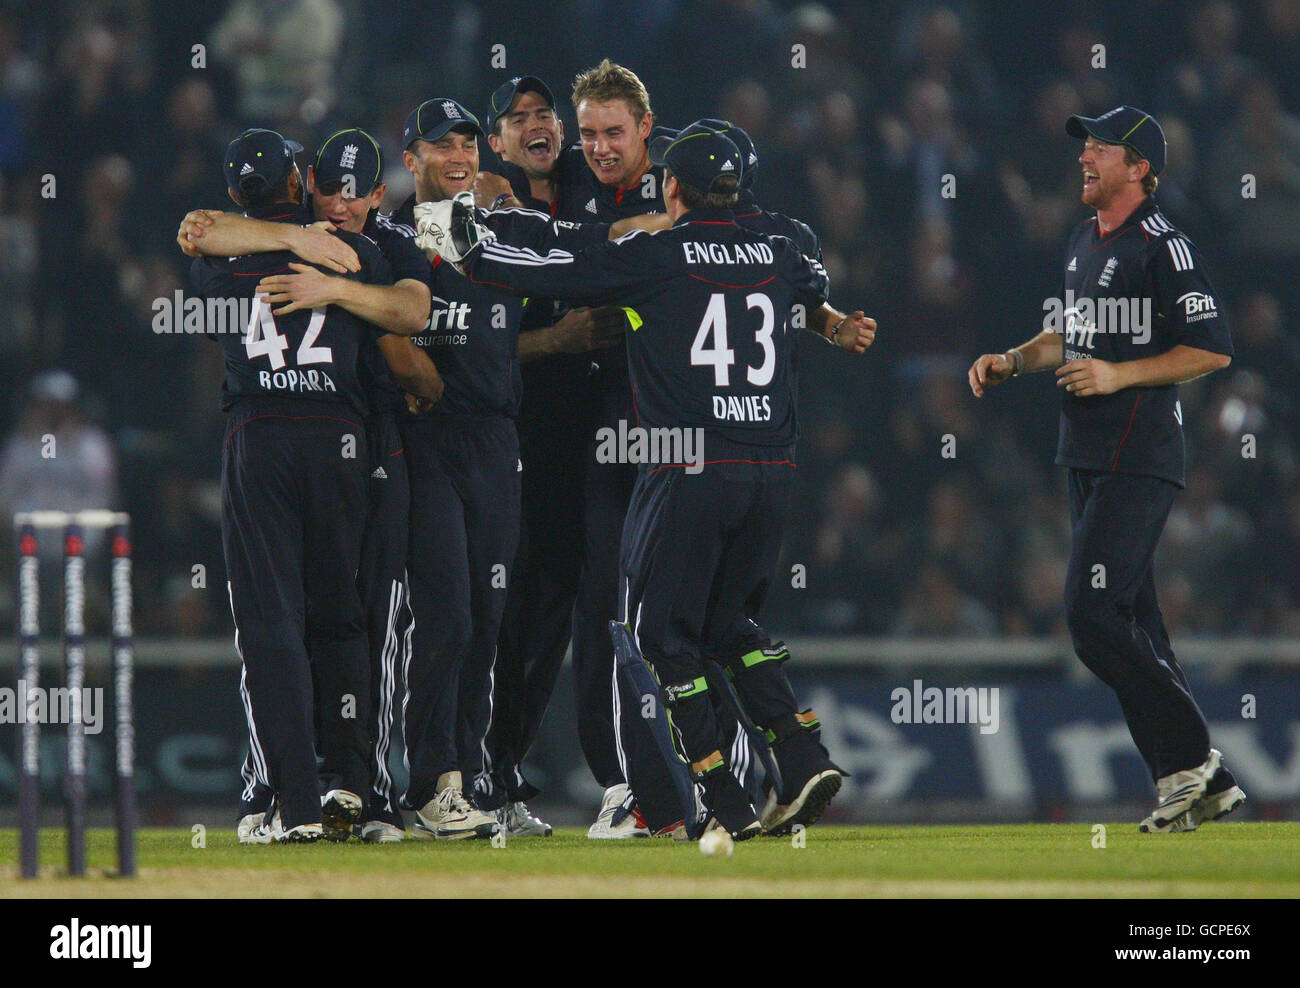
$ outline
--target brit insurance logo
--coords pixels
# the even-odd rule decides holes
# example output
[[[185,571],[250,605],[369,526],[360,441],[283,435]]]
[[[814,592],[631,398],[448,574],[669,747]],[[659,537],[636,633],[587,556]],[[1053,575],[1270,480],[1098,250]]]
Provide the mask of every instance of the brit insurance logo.
[[[1192,291],[1184,294],[1176,300],[1176,304],[1182,304],[1184,308],[1185,322],[1190,323],[1218,317],[1217,305],[1213,297],[1206,293]]]

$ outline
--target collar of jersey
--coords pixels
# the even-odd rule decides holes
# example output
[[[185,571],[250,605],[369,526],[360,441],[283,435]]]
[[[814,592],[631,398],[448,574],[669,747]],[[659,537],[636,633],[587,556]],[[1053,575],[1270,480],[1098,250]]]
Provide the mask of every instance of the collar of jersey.
[[[728,224],[734,225],[734,212],[730,210],[704,209],[692,210],[680,217],[673,225],[675,227],[695,223]]]
[[[1102,235],[1098,219],[1094,227],[1094,235],[1098,242],[1107,241],[1134,224],[1139,223],[1158,209],[1154,195],[1148,195],[1129,215],[1120,225]]]

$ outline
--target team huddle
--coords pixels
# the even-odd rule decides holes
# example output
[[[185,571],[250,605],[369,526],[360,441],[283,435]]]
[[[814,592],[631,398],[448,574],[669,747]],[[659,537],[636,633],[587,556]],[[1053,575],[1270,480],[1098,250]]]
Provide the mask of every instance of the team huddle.
[[[858,355],[874,342],[875,320],[832,308],[817,237],[804,223],[760,208],[752,188],[760,155],[747,134],[727,121],[705,118],[677,131],[655,126],[649,95],[633,71],[606,61],[576,76],[572,93],[581,139],[567,150],[551,90],[536,76],[511,78],[491,95],[484,125],[455,98],[426,99],[408,115],[401,141],[416,191],[390,215],[378,212],[386,191],[380,146],[362,129],[341,130],[323,141],[304,180],[294,160],[301,146],[270,130],[247,130],[229,145],[222,168],[241,215],[200,209],[185,216],[178,238],[201,296],[249,302],[250,317],[234,332],[209,331],[224,349],[223,538],[249,740],[237,834],[246,843],[549,836],[526,802],[539,793],[522,772],[567,651],[572,653],[578,741],[604,796],[589,838],[698,837],[713,827],[738,840],[813,825],[839,791],[845,773],[830,760],[815,713],[801,708],[783,668],[790,651],[759,624],[795,495],[796,349],[801,330]],[[1064,366],[1060,335],[977,360],[970,373],[975,394],[1021,371],[1059,366],[1071,439],[1072,513],[1095,512],[1101,477],[1139,475],[1155,502],[1118,593],[1068,598],[1079,655],[1117,691],[1162,800],[1143,830],[1190,829],[1245,799],[1210,743],[1155,610],[1149,560],[1181,472],[1181,437],[1162,416],[1178,382],[1212,370],[1230,349],[1224,324],[1182,320],[1165,304],[1155,339],[1178,359],[1120,384],[1070,325]],[[1120,219],[1144,233],[1133,263],[1157,271],[1159,296],[1209,292],[1189,246],[1155,210],[1139,166],[1112,158],[1082,197],[1108,219],[1106,196],[1142,194]],[[1089,119],[1088,167],[1106,147],[1160,170],[1146,136],[1111,129]],[[399,716],[409,781],[399,793],[388,765]],[[1176,440],[1179,464],[1151,474],[1139,443],[1163,449]],[[1127,387],[1137,393],[1122,438],[1114,428],[1119,406],[1102,398]],[[1123,546],[1120,528],[1101,524],[1077,545]],[[479,170],[481,140],[501,158],[500,175]]]
[[[223,539],[250,740],[238,826],[241,841],[453,839],[550,834],[526,805],[537,792],[521,771],[571,643],[581,748],[605,794],[591,838],[697,834],[714,824],[741,838],[815,822],[841,785],[810,710],[800,710],[780,665],[789,654],[757,625],[793,489],[795,422],[791,320],[854,353],[873,341],[874,321],[830,308],[816,239],[805,225],[761,210],[748,190],[759,157],[745,135],[721,120],[654,133],[648,94],[633,72],[607,61],[576,78],[573,96],[583,140],[567,150],[550,89],[537,77],[513,78],[491,95],[485,126],[456,99],[427,99],[406,120],[403,158],[416,192],[390,215],[381,213],[383,154],[367,132],[349,128],[325,139],[303,181],[293,158],[302,148],[270,130],[249,130],[232,142],[223,164],[230,193],[245,215],[196,210],[178,234],[200,295],[252,301],[248,326],[216,337],[224,349]],[[701,430],[700,454],[688,462],[639,464],[634,456],[594,456],[598,433],[627,428]],[[438,253],[431,210],[456,202],[491,239],[479,273]],[[399,716],[410,782],[398,793],[387,765]],[[500,176],[479,171],[479,142],[486,139],[503,161]],[[714,417],[715,401],[753,414]]]

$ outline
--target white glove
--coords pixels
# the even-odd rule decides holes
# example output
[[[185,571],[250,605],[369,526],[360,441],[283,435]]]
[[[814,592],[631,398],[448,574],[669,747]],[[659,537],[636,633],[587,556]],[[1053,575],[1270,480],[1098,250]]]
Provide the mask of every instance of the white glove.
[[[495,234],[477,221],[472,193],[465,190],[450,200],[417,203],[414,208],[416,224],[416,245],[426,252],[434,252],[461,270],[463,261],[483,243],[495,238]]]

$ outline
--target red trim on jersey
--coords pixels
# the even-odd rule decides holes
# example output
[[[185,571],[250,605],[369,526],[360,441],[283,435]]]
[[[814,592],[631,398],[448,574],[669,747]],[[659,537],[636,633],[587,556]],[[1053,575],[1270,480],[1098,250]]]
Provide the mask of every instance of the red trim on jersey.
[[[243,422],[223,441],[222,448],[249,423],[257,420],[269,418],[280,418],[292,421],[315,420],[323,420],[341,422],[359,428],[363,428],[359,423],[349,420],[331,416],[294,416],[269,413],[264,415],[253,416]],[[279,397],[272,395],[266,395],[270,397]]]
[[[1135,398],[1128,425],[1122,438],[1113,461],[1111,469],[1116,469],[1121,450],[1129,435],[1133,424],[1138,406],[1142,395],[1138,394]]]
[[[398,448],[400,449],[390,454],[390,457],[400,455],[404,452],[404,448]]]
[[[730,289],[755,288],[767,284],[775,279],[775,275],[769,277],[769,278],[757,283],[745,285],[732,285],[709,280],[692,274],[688,274],[689,277],[707,284],[711,284]]]
[[[435,270],[443,261],[443,257],[440,255],[436,255],[432,263],[432,266]]]
[[[714,225],[737,225],[732,221],[716,221],[694,220],[687,220],[687,224]]]

